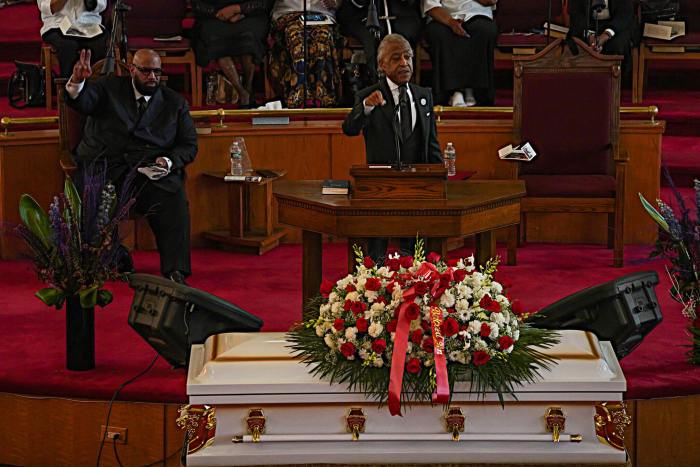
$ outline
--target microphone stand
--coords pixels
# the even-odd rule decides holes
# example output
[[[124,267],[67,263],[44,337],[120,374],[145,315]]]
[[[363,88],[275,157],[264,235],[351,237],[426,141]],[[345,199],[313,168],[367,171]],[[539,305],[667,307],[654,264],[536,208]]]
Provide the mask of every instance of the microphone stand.
[[[381,36],[381,30],[379,22],[378,14],[376,5],[375,0],[370,0],[367,11],[366,26],[374,38],[375,40],[372,47],[375,52],[378,46],[378,42]],[[367,63],[371,70],[377,65],[375,64],[371,64]],[[372,78],[377,78],[377,73]]]
[[[307,36],[307,19],[308,13],[307,0],[303,0],[303,53],[304,57],[303,70],[304,75],[303,86],[303,99],[302,108],[306,108],[308,95],[308,73],[307,75],[308,67],[308,59]]]
[[[547,24],[546,37],[546,45],[549,45],[551,38],[551,34],[552,12],[552,0],[548,0]]]
[[[402,105],[402,101],[399,101],[398,105],[395,106],[394,113],[394,117],[392,123],[394,134],[395,145],[397,154],[396,171],[402,171],[403,167],[401,156],[401,126],[399,120],[399,113]]]
[[[115,73],[115,45],[118,41],[120,46],[121,60],[125,62],[128,49],[126,31],[126,22],[124,16],[125,12],[131,11],[131,7],[125,4],[121,0],[117,0],[112,12],[112,26],[110,34],[110,38],[104,64],[101,71],[102,76]]]

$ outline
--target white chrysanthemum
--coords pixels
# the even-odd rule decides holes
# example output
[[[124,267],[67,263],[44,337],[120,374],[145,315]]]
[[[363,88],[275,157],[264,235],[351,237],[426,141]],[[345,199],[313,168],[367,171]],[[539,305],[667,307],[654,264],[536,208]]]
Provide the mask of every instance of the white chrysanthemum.
[[[331,311],[333,315],[337,315],[343,311],[342,306],[343,304],[340,302],[334,302],[331,306]]]
[[[458,314],[460,321],[465,322],[469,321],[471,319],[472,315],[472,314],[471,310],[467,309],[468,310],[459,311]]]
[[[338,300],[338,294],[334,291],[332,291],[329,295],[328,299],[329,299],[330,303],[331,302]]]
[[[512,338],[516,341],[519,340],[520,332],[519,330],[515,330],[512,334]]]
[[[493,295],[501,294],[501,293],[503,290],[503,288],[501,284],[497,282],[493,281],[491,285],[491,291]]]
[[[328,303],[324,303],[319,307],[319,311],[321,315],[326,315],[331,309],[331,305]]]
[[[386,306],[383,302],[373,302],[370,308],[373,311],[380,312],[384,310]]]
[[[382,358],[378,357],[374,359],[374,360],[372,363],[374,367],[380,368],[384,366],[384,362]]]
[[[364,295],[367,299],[370,302],[374,301],[378,296],[378,292],[376,291],[365,290]]]
[[[472,320],[474,321],[470,321],[468,325],[468,329],[469,333],[476,335],[480,334],[482,322],[478,320]]]
[[[347,340],[352,341],[356,339],[357,332],[357,328],[355,327],[350,327],[345,330],[345,336]]]
[[[492,313],[490,317],[490,320],[494,323],[501,326],[505,324],[507,322],[505,317],[504,317],[502,313]]]
[[[463,352],[457,351],[453,351],[448,354],[448,360],[453,361],[464,364],[466,361],[465,355]]]
[[[357,301],[359,295],[357,291],[351,291],[353,292],[349,292],[346,296],[346,300],[355,301]]]
[[[365,360],[368,358],[369,354],[369,352],[365,349],[360,349],[358,353],[359,357],[363,360]]]
[[[491,340],[496,339],[499,335],[499,325],[493,322],[491,323],[489,323],[489,324],[491,331],[489,337]]]
[[[368,277],[364,275],[360,275],[357,280],[356,284],[357,292],[361,292],[366,289],[365,288],[366,282]]]
[[[459,312],[464,311],[466,311],[469,307],[469,303],[467,299],[462,298],[455,300],[455,310]]]
[[[471,342],[473,342],[474,350],[479,351],[486,351],[488,350],[488,346],[484,340],[479,337],[477,337]]]
[[[455,299],[451,292],[449,289],[444,292],[440,298],[439,303],[442,306],[446,308],[450,308],[454,306],[455,302]]]
[[[368,333],[371,337],[375,338],[379,336],[383,331],[384,327],[381,323],[377,322],[373,322],[369,327],[368,329]]]
[[[335,350],[336,348],[336,344],[332,336],[332,334],[326,334],[324,338],[324,341],[327,346],[332,350]]]

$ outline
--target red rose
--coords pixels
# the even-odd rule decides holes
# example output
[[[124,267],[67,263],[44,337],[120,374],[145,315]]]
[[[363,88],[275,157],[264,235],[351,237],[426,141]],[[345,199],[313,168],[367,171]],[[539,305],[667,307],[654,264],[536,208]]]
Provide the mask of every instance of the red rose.
[[[381,279],[373,277],[369,277],[366,282],[365,287],[368,291],[376,291],[380,290],[381,286]]]
[[[423,350],[429,353],[433,353],[434,351],[434,342],[432,338],[433,337],[428,337],[423,340],[421,347],[423,348]]]
[[[500,312],[501,310],[500,303],[495,301],[488,295],[484,295],[479,303],[480,307],[487,311],[494,312]]]
[[[467,274],[466,270],[462,269],[458,269],[453,272],[453,275],[455,282],[459,283],[463,281]]]
[[[452,279],[452,278],[449,273],[444,273],[440,275],[440,286],[443,287],[448,287]]]
[[[343,305],[344,312],[345,311],[350,311],[350,310],[352,306],[353,302],[347,299],[346,299]]]
[[[454,258],[456,259],[451,259],[447,260],[447,265],[451,267],[456,267],[459,262],[460,259],[458,258]]]
[[[513,345],[514,342],[512,338],[506,335],[500,337],[498,341],[500,349],[504,351],[506,350]]]
[[[380,354],[384,352],[386,348],[386,341],[383,339],[377,339],[373,341],[372,345],[372,349],[375,353]]]
[[[490,360],[490,356],[487,352],[481,351],[475,351],[472,356],[472,362],[473,362],[475,366],[480,366],[485,364]]]
[[[384,295],[380,295],[373,301],[376,303],[381,303],[385,304],[388,303],[387,299]]]
[[[368,327],[368,323],[366,319],[364,318],[358,318],[356,322],[356,326],[358,330],[358,331],[363,333],[367,332]]]
[[[420,309],[418,305],[414,302],[408,305],[405,311],[405,313],[409,320],[413,320],[418,318],[420,313]]]
[[[343,330],[345,325],[345,321],[343,319],[339,318],[338,318],[334,320],[333,328],[337,330],[337,331],[341,331]]]
[[[355,291],[356,291],[356,287],[351,283],[349,283],[345,288],[345,292],[348,293]]]
[[[398,271],[400,268],[400,263],[399,259],[393,258],[387,260],[385,264],[389,269],[391,271]]]
[[[395,253],[399,253],[399,249],[395,246],[391,245],[389,247],[388,245],[386,252],[387,256],[397,254]]]
[[[332,291],[334,286],[335,286],[335,283],[326,279],[323,279],[321,284],[320,287],[320,292],[322,296],[327,298]]]
[[[525,313],[524,306],[523,306],[521,301],[516,299],[516,300],[511,301],[511,311],[515,314],[519,316]]]
[[[435,264],[439,262],[441,258],[441,257],[438,253],[434,252],[431,252],[427,255],[426,260],[429,262]]]
[[[363,260],[363,264],[367,269],[374,267],[375,263],[370,256],[365,256]]]
[[[453,336],[459,332],[459,324],[453,317],[448,317],[443,321],[444,329],[444,333],[446,337]]]
[[[491,329],[488,323],[482,323],[480,331],[480,336],[483,337],[487,337],[490,335],[491,331]]]
[[[351,306],[351,310],[354,315],[359,315],[363,313],[366,309],[366,305],[362,302],[358,301],[354,301]]]
[[[413,256],[404,256],[400,258],[400,264],[402,267],[407,269],[413,266],[414,259]]]
[[[431,325],[429,321],[423,320],[422,320],[420,324],[422,328],[425,332],[431,332]]]
[[[406,370],[408,373],[415,374],[419,373],[421,370],[421,363],[419,359],[415,358],[410,358],[406,364]]]
[[[421,329],[416,329],[411,333],[410,338],[411,342],[418,345],[422,342],[423,336],[423,330]]]
[[[341,345],[340,350],[343,355],[347,358],[352,357],[355,353],[356,349],[355,345],[350,342],[346,342]]]
[[[422,281],[418,281],[414,283],[414,289],[416,293],[416,294],[421,296],[428,292],[428,287],[426,283]]]
[[[396,319],[392,319],[386,324],[386,328],[387,332],[391,333],[396,331],[397,324],[397,320]]]

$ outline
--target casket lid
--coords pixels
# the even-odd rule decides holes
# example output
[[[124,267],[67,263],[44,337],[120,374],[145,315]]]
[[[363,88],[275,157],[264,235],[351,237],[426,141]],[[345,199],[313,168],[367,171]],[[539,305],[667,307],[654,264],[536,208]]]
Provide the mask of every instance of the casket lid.
[[[347,402],[364,399],[364,394],[348,392],[346,385],[332,384],[311,375],[308,367],[291,355],[284,333],[229,333],[212,336],[202,345],[192,345],[187,387],[191,403],[281,402],[303,401],[310,402]],[[542,379],[535,383],[522,385],[515,390],[519,400],[620,400],[626,388],[626,381],[611,346],[608,342],[599,343],[595,335],[582,331],[562,330],[560,343],[542,352],[558,359],[549,371],[541,371]],[[452,400],[476,399],[475,395],[469,393],[470,383],[456,384]],[[496,394],[488,394],[486,400],[496,400]]]

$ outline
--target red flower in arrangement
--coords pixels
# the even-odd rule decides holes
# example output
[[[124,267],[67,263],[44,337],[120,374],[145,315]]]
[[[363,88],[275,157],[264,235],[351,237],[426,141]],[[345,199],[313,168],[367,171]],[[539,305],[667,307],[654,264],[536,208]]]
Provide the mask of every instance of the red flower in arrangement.
[[[359,315],[363,313],[367,309],[367,305],[363,302],[357,301],[353,302],[352,301],[351,310],[354,315]]]
[[[427,255],[426,260],[431,263],[436,264],[440,261],[441,257],[438,253],[434,252],[431,252]]]
[[[422,342],[423,336],[423,330],[421,329],[416,329],[411,333],[410,338],[411,342],[418,345]]]
[[[516,299],[511,301],[511,308],[512,312],[518,316],[524,315],[525,311],[524,306],[523,306],[521,301]]]
[[[346,311],[350,311],[353,302],[350,300],[346,299],[344,302],[343,306],[343,310]]]
[[[453,317],[448,317],[443,321],[442,325],[443,329],[442,328],[443,334],[447,337],[451,337],[459,332],[459,324]]]
[[[427,332],[431,332],[431,325],[429,321],[423,320],[422,320],[420,324],[423,330]]]
[[[397,324],[397,320],[396,319],[392,319],[386,324],[386,328],[387,332],[392,333],[396,331]]]
[[[367,269],[374,267],[375,263],[370,256],[365,256],[363,260],[363,264]]]
[[[405,313],[409,320],[413,320],[418,318],[420,313],[420,309],[418,305],[414,302],[415,303],[410,303],[406,308],[406,309]]]
[[[500,349],[505,351],[506,350],[514,344],[514,340],[510,337],[505,335],[500,337],[498,341]]]
[[[399,249],[395,246],[392,245],[388,246],[386,251],[387,255],[387,256],[392,255],[392,256],[399,252]]]
[[[428,337],[423,340],[421,347],[424,350],[429,353],[433,353],[434,351],[434,342],[432,338],[433,337]]]
[[[479,303],[480,307],[487,311],[494,312],[500,312],[501,308],[500,303],[495,301],[488,294],[483,296]]]
[[[354,344],[350,342],[346,342],[341,345],[340,350],[343,355],[347,358],[354,355],[356,350],[356,348]]]
[[[396,258],[390,258],[385,261],[385,265],[387,266],[390,271],[398,271],[400,268],[400,260]]]
[[[487,352],[481,351],[477,351],[473,353],[472,358],[472,362],[473,362],[475,366],[480,366],[485,364],[489,361],[491,357],[490,356]]]
[[[428,287],[426,283],[422,281],[418,281],[414,283],[414,289],[417,295],[423,295],[428,292]]]
[[[413,256],[404,256],[400,258],[400,264],[402,267],[407,269],[413,266],[414,259]]]
[[[335,283],[329,280],[325,279],[323,279],[321,284],[320,287],[320,291],[321,295],[325,298],[327,298],[332,291],[334,286],[335,286]]]
[[[463,269],[458,269],[453,272],[454,281],[458,283],[463,281],[467,274],[467,271]]]
[[[356,286],[355,288],[354,284],[347,284],[345,288],[345,292],[348,293],[355,291],[356,291]]]
[[[489,337],[489,336],[491,332],[491,328],[488,323],[482,323],[480,331],[480,336],[483,337]]]
[[[356,322],[356,326],[358,330],[358,331],[363,333],[367,332],[368,326],[368,321],[364,318],[358,318]]]
[[[386,348],[387,345],[385,340],[383,339],[377,339],[373,341],[372,345],[372,349],[375,353],[380,354],[384,352]]]
[[[449,286],[452,279],[452,276],[448,273],[444,273],[440,275],[440,287],[447,287]]]
[[[387,298],[383,295],[381,295],[376,298],[375,297],[374,303],[381,303],[385,304],[388,303]]]
[[[421,363],[419,359],[415,358],[410,358],[406,364],[406,370],[408,373],[415,374],[419,373],[421,369]]]
[[[339,331],[343,330],[345,326],[345,322],[343,319],[339,318],[338,318],[334,320],[333,326],[335,330]]]
[[[381,289],[381,279],[373,277],[369,278],[368,278],[365,284],[365,288],[370,291],[377,291]]]
[[[449,267],[453,267],[453,268],[457,266],[460,260],[459,258],[453,258],[455,259],[451,259],[447,260],[447,264]]]

